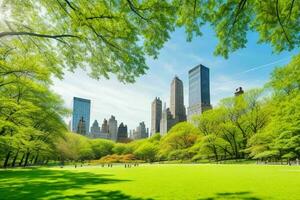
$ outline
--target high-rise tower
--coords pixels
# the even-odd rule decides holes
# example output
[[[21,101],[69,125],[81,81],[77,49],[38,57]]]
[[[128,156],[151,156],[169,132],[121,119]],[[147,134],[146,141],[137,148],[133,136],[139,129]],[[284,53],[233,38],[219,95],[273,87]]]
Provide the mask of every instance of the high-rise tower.
[[[72,130],[73,132],[77,132],[78,130],[78,125],[80,120],[84,121],[85,125],[85,134],[89,134],[90,120],[90,110],[91,102],[90,100],[76,97],[74,97],[73,100],[73,106],[72,125]]]
[[[111,140],[116,141],[117,139],[117,134],[118,130],[117,121],[115,118],[116,117],[112,115],[108,122],[108,126],[109,132],[111,139]]]
[[[201,64],[189,70],[189,98],[188,117],[188,121],[192,121],[192,117],[195,115],[198,115],[202,113],[207,110],[212,108],[210,102],[210,87],[209,72],[209,68],[205,67],[205,66]]]
[[[183,87],[183,83],[176,75],[172,81],[171,86],[170,109],[170,111],[174,118],[178,120],[178,122],[187,120],[186,119],[186,115],[184,103],[184,96]]]
[[[151,135],[152,135],[160,131],[160,123],[162,112],[162,101],[158,98],[156,97],[152,103],[151,108]]]
[[[100,128],[97,120],[95,120],[92,125],[90,129],[91,135],[92,138],[96,138],[100,137]]]

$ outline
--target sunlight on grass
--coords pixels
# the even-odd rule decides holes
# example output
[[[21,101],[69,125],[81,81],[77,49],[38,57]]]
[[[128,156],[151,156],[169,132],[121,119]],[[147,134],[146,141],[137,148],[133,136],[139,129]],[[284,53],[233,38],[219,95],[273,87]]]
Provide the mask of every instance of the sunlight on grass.
[[[58,168],[44,168],[1,170],[0,175],[1,180],[0,187],[0,193],[7,199],[121,199],[135,200],[148,199],[189,199],[210,200],[233,199],[255,200],[266,199],[288,199],[295,200],[300,196],[299,184],[300,186],[300,168],[296,166],[269,166],[247,165],[215,165],[211,164],[201,165],[191,165],[193,164],[181,165],[169,165],[142,165],[138,167],[126,168],[122,165],[111,168],[103,167],[87,167],[77,168],[67,167],[62,169]]]

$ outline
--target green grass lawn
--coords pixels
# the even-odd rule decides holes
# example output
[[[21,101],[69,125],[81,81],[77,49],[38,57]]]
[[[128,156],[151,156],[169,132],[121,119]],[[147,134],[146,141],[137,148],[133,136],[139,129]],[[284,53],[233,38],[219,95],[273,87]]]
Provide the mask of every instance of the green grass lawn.
[[[80,168],[66,167],[62,169],[58,168],[39,168],[4,170],[0,170],[0,199],[94,199],[129,200],[156,199],[181,199],[185,200],[189,199],[206,200],[239,199],[245,200],[274,199],[283,200],[288,199],[295,200],[300,199],[300,167],[296,166],[280,166],[236,165],[204,164],[200,165],[184,164],[166,164],[164,165],[141,165],[138,167],[126,168],[122,165],[111,168],[93,167],[84,167]]]

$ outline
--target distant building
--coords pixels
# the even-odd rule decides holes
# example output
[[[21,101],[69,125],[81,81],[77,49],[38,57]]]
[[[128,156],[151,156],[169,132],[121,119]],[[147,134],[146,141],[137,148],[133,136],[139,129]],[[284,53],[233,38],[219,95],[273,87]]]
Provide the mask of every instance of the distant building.
[[[212,108],[211,104],[210,103],[210,87],[209,72],[209,68],[205,67],[205,66],[200,64],[189,71],[189,98],[188,117],[188,121],[192,121],[192,117],[195,115],[199,115],[205,111]]]
[[[101,127],[101,133],[108,133],[109,131],[108,127],[108,123],[106,119],[104,119],[104,120]]]
[[[84,135],[88,134],[86,132],[86,127],[85,122],[83,118],[83,116],[79,121],[76,132],[79,134]]]
[[[171,83],[170,104],[170,108],[166,108],[166,105],[164,105],[164,108],[162,112],[160,124],[160,134],[163,135],[167,133],[171,128],[171,127],[180,122],[185,121],[186,121],[186,110],[184,104],[184,99],[183,82],[176,76],[175,76]]]
[[[118,141],[122,141],[127,140],[128,136],[127,129],[127,125],[124,125],[123,122],[119,125],[118,129],[117,140]]]
[[[235,96],[238,96],[244,93],[243,89],[241,88],[243,87],[239,87],[235,90],[235,94],[234,92]]]
[[[72,126],[72,130],[73,132],[77,132],[79,121],[82,119],[84,121],[85,129],[85,135],[89,133],[90,121],[90,112],[91,102],[90,100],[76,97],[74,97],[73,100],[73,107]]]
[[[184,104],[184,98],[183,83],[176,75],[172,81],[171,86],[170,106],[170,111],[174,119],[175,118],[176,118],[178,122],[185,121],[186,121],[186,112]]]
[[[117,139],[117,134],[118,130],[117,121],[115,118],[116,117],[112,115],[108,122],[108,132],[110,135],[111,140],[116,141]]]
[[[142,123],[139,123],[139,126],[135,129],[137,130],[134,130],[130,131],[131,139],[139,139],[148,138],[149,136],[149,132],[148,134],[149,128],[147,132],[147,130],[144,122],[140,122]]]
[[[166,108],[166,104],[164,104],[164,108],[162,112],[162,117],[160,123],[160,133],[161,135],[165,135],[169,130],[175,123],[176,121],[173,117],[171,113],[169,108]]]
[[[90,131],[92,139],[93,138],[99,138],[100,136],[100,128],[98,123],[96,119],[93,123],[93,126],[92,124]]]
[[[99,137],[103,139],[111,139],[109,132],[108,123],[106,119],[104,119],[102,124],[101,127],[100,135]]]
[[[152,103],[151,108],[151,135],[152,135],[160,131],[160,123],[162,112],[162,101],[158,98],[156,97]]]

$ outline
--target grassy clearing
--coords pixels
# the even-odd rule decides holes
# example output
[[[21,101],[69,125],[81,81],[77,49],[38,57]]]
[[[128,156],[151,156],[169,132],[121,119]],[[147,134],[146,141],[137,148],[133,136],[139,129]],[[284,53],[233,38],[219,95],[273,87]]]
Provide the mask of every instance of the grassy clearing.
[[[255,200],[266,199],[275,199],[282,200],[289,199],[293,200],[300,199],[300,167],[296,166],[272,166],[246,165],[235,165],[205,164],[201,165],[185,164],[170,164],[160,165],[141,165],[138,167],[126,168],[122,165],[111,168],[93,167],[87,167],[79,168],[67,167],[63,169],[57,168],[40,168],[24,169],[0,170],[0,189],[1,199],[101,199],[124,200],[161,199],[185,199],[210,200],[233,199]]]

